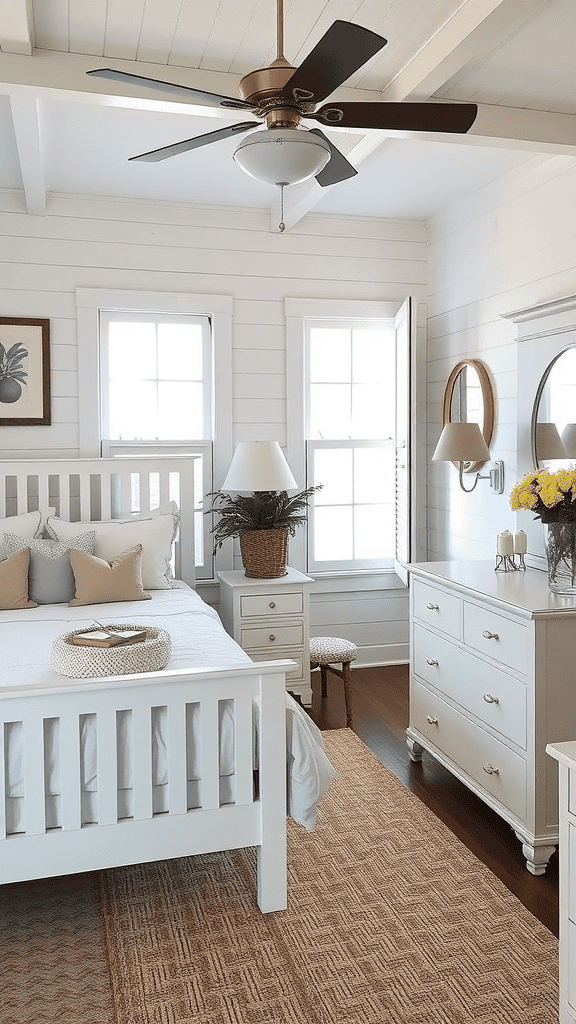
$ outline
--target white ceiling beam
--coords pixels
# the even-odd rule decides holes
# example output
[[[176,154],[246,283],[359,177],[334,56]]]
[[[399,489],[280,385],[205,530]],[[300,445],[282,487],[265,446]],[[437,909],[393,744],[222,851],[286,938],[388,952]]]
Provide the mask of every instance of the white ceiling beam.
[[[10,96],[10,105],[28,215],[46,216],[46,192],[40,134],[38,99],[28,90],[14,88]]]
[[[471,67],[493,50],[549,0],[509,0],[464,0],[459,9],[413,57],[382,93],[380,98],[388,101],[427,100],[465,67]],[[487,144],[499,145],[498,131],[507,131],[499,144],[508,148],[522,148],[519,142],[534,141],[526,139],[527,124],[524,118],[521,127],[514,128],[514,118],[492,115],[487,111],[476,120],[481,123],[484,134],[473,141],[480,145],[480,137]],[[305,184],[307,193],[299,196],[296,202],[290,195],[285,202],[285,223],[294,226],[298,219],[312,210],[325,191],[314,182]],[[363,136],[346,154],[356,169],[391,136],[401,136],[405,133],[371,131]],[[556,141],[562,147],[570,130],[568,123],[556,122],[562,137]],[[430,140],[455,142],[455,136],[429,135]],[[552,145],[549,130],[552,124],[548,120],[548,130],[541,124],[540,129],[547,135],[545,147]],[[459,142],[466,141],[468,135],[457,136]],[[531,135],[537,135],[538,131],[533,124]],[[276,212],[271,210],[272,227]],[[554,152],[565,152],[563,147]]]
[[[32,4],[32,0],[0,0],[0,50],[13,53],[31,55],[34,47],[34,26]]]
[[[548,0],[492,0],[467,0],[406,65],[383,91],[382,98],[389,101],[416,100],[425,100],[441,89],[451,79],[465,68],[469,69],[482,61],[506,39],[515,33],[523,22],[531,18],[538,9],[549,4]]]

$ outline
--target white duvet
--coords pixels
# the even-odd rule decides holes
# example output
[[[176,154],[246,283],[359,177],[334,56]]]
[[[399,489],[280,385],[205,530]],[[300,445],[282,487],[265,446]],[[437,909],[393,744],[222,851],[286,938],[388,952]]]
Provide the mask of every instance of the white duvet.
[[[177,589],[153,591],[152,601],[101,604],[96,606],[40,605],[36,610],[0,611],[0,688],[10,686],[62,686],[66,679],[49,668],[53,640],[61,634],[93,625],[96,617],[100,622],[131,623],[160,626],[171,636],[171,658],[166,668],[228,668],[251,661],[224,630],[215,611],[205,604],[192,589],[181,583]],[[297,703],[286,693],[287,759],[287,789],[288,811],[292,818],[309,830],[315,826],[317,804],[336,773],[327,756],[320,731]],[[24,781],[21,723],[6,726],[5,747],[7,831],[14,833],[25,830]],[[82,725],[82,822],[97,821],[96,812],[98,788],[96,734],[93,716],[85,715]],[[60,765],[59,720],[54,718],[46,725],[45,742],[46,814],[48,827],[59,826]],[[132,812],[132,741],[130,712],[118,715],[118,779],[119,817],[128,817]],[[233,702],[221,701],[220,706],[220,797],[222,804],[234,799],[234,755]],[[166,718],[165,709],[157,708],[153,720],[153,777],[155,813],[167,809],[168,775],[165,738]],[[188,760],[188,807],[199,806],[200,770],[193,755]],[[187,725],[189,751],[195,751],[198,705],[190,704]],[[255,707],[255,757],[258,714]]]

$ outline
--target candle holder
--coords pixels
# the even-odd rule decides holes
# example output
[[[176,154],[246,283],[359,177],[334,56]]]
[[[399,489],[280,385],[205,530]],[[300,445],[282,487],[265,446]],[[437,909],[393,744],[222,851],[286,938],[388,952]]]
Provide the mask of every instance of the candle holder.
[[[497,554],[496,557],[495,571],[500,572],[510,572],[519,571],[523,568],[526,568],[523,562],[523,556],[515,556],[514,554],[505,554],[507,555]],[[522,560],[522,564],[516,564],[515,557],[520,557]]]

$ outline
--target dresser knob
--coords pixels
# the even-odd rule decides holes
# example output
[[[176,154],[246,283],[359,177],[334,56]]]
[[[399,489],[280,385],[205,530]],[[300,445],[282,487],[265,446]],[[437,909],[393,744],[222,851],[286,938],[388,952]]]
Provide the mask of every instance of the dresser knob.
[[[494,639],[498,640],[500,638],[499,637],[498,633],[492,632],[488,631],[490,630],[485,630],[482,634],[484,638],[489,639]]]
[[[428,657],[427,656],[426,661],[429,666],[438,666],[438,661],[435,659]]]
[[[426,606],[428,610],[439,610],[439,608],[438,604],[433,603],[429,602]]]
[[[483,764],[483,769],[486,773],[490,775],[494,774],[499,775],[499,769],[493,766],[489,763]]]
[[[427,719],[428,723],[432,725],[434,724],[438,724],[438,719],[430,715],[427,715]]]
[[[272,609],[274,609],[276,605],[274,601],[272,601],[269,603],[269,607]]]
[[[269,640],[271,641],[275,641],[276,639],[276,635],[274,634],[270,634],[269,636]]]
[[[488,693],[483,693],[483,699],[486,703],[493,704],[499,704],[499,698]]]

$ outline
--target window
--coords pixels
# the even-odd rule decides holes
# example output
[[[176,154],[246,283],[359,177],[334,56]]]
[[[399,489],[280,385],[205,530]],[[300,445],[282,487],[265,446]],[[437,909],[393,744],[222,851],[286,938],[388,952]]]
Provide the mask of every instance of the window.
[[[142,454],[196,454],[202,457],[196,461],[196,568],[198,580],[212,580],[216,574],[208,519],[201,511],[202,496],[215,488],[213,481],[223,480],[232,456],[231,340],[233,303],[231,296],[176,292],[87,289],[76,289],[78,340],[79,382],[79,456]]]
[[[395,420],[395,338],[393,321],[315,320],[305,320],[305,340],[307,485],[323,484],[322,489],[315,494],[310,516],[308,535],[308,570],[314,572],[339,570],[393,568],[395,540],[395,461],[394,442]]]

